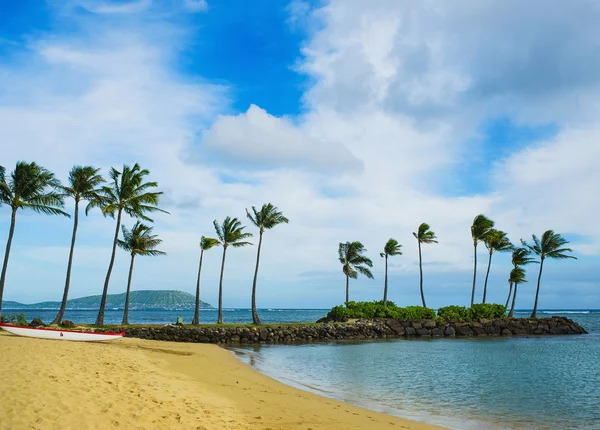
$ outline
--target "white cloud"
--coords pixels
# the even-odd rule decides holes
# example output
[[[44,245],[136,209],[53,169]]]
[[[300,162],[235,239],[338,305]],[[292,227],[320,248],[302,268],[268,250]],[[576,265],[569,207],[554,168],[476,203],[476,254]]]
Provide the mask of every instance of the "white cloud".
[[[152,0],[141,0],[124,2],[102,1],[93,0],[89,1],[80,1],[80,6],[90,11],[91,12],[103,14],[121,14],[138,13],[147,10],[152,4]]]
[[[286,118],[276,118],[257,106],[251,105],[246,113],[233,116],[221,116],[215,122],[202,136],[202,148],[222,156],[220,161],[224,164],[239,163],[242,169],[250,167],[267,168],[307,168],[323,172],[360,171],[363,164],[347,150],[343,144],[338,142],[312,138]]]
[[[208,4],[206,0],[183,0],[183,4],[186,9],[192,12],[204,12],[208,10]]]

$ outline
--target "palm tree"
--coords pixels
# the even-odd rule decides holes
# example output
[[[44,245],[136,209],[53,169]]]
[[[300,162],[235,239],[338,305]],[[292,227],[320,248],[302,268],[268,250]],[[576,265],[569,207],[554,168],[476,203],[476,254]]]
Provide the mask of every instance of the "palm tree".
[[[563,248],[563,246],[570,243],[560,235],[552,230],[548,230],[543,233],[540,241],[536,235],[532,235],[533,244],[531,245],[522,240],[521,241],[524,246],[540,257],[540,268],[537,281],[537,285],[533,311],[532,310],[531,318],[536,318],[538,300],[540,284],[544,261],[546,258],[555,259],[568,259],[566,258],[576,259],[576,257],[565,254],[573,251],[569,248]]]
[[[531,251],[527,248],[522,247],[518,247],[513,249],[512,256],[512,260],[513,268],[517,268],[532,263],[538,263],[534,258],[528,257],[531,255]],[[509,277],[509,292],[506,303],[505,307],[508,307],[508,305],[512,291],[513,285]]]
[[[130,253],[131,257],[127,288],[125,302],[124,314],[123,318],[122,325],[129,325],[128,321],[129,301],[131,284],[135,255],[143,255],[153,256],[166,255],[166,253],[155,249],[163,241],[156,236],[152,234],[153,228],[145,225],[138,220],[130,231],[124,226],[122,226],[123,240],[118,239],[117,243],[120,248]]]
[[[253,323],[257,325],[261,323],[257,312],[256,301],[256,290],[262,239],[265,229],[271,229],[276,226],[283,223],[288,223],[289,221],[278,209],[278,208],[269,203],[263,205],[259,212],[253,205],[251,214],[246,208],[246,213],[248,218],[255,226],[259,228],[259,240],[255,272],[254,276],[252,292],[252,298],[251,302]]]
[[[525,278],[525,270],[520,267],[514,267],[510,273],[509,282],[512,286],[514,283],[514,293],[510,310],[508,317],[513,317],[517,292],[517,288],[519,283],[529,282]]]
[[[124,165],[121,172],[112,167],[109,173],[110,181],[109,186],[103,186],[101,190],[102,202],[90,202],[89,208],[101,205],[103,215],[112,217],[117,219],[110,262],[105,279],[100,307],[96,322],[96,326],[102,326],[104,322],[104,314],[109,284],[114,262],[123,212],[132,217],[153,222],[146,214],[158,211],[168,213],[158,207],[158,200],[162,192],[150,191],[159,185],[155,182],[143,182],[150,172],[136,164],[132,167]]]
[[[422,301],[423,307],[427,307],[426,306],[423,289],[423,282],[422,259],[421,244],[438,243],[437,239],[434,232],[430,230],[430,226],[426,223],[422,223],[419,227],[417,233],[413,232],[413,236],[417,239],[418,243],[419,260],[420,278],[420,290]]]
[[[495,223],[484,215],[479,213],[474,219],[471,228],[471,233],[473,241],[474,247],[474,268],[472,289],[471,302],[471,307],[474,303],[475,290],[476,284],[477,262],[477,246],[479,242],[484,240],[485,235],[493,228]]]
[[[494,252],[506,252],[511,251],[514,247],[508,238],[505,232],[499,230],[489,229],[483,240],[485,245],[489,252],[488,266],[484,283],[484,287],[482,303],[486,303],[487,284],[491,265],[492,256]]]
[[[402,255],[401,249],[402,245],[400,245],[396,239],[390,238],[386,243],[384,247],[384,252],[380,253],[380,257],[385,258],[385,271],[384,288],[383,305],[387,306],[388,277],[388,257],[391,256]]]
[[[201,252],[200,256],[198,274],[197,278],[196,293],[196,299],[194,316],[191,324],[199,324],[200,322],[199,314],[200,302],[200,279],[202,266],[203,256],[204,251],[208,250],[215,246],[219,245],[219,241],[216,239],[202,236],[200,242],[200,246]]]
[[[361,242],[355,241],[353,242],[339,243],[338,254],[339,252],[339,260],[343,267],[343,272],[346,276],[346,306],[349,301],[349,278],[356,279],[359,272],[370,279],[374,279],[371,271],[367,268],[373,266],[372,260],[361,254],[367,251],[366,250]]]
[[[19,209],[30,209],[36,212],[48,215],[58,215],[71,216],[62,210],[64,206],[63,197],[57,190],[60,186],[60,182],[55,178],[53,173],[33,162],[29,163],[20,161],[16,163],[16,167],[7,180],[4,167],[0,167],[0,203],[11,207],[11,220],[0,280],[0,311],[1,309],[7,269],[16,220],[16,214]]]
[[[63,192],[63,197],[72,197],[75,203],[73,229],[64,290],[63,297],[60,308],[55,318],[51,324],[57,324],[62,321],[66,308],[68,298],[73,258],[79,219],[79,203],[83,200],[90,202],[86,211],[86,216],[92,202],[100,203],[102,199],[98,186],[106,181],[98,173],[101,169],[88,166],[74,166],[69,173],[69,186],[61,186],[60,188]]]
[[[226,251],[229,246],[235,247],[242,247],[253,244],[244,240],[254,236],[250,233],[244,232],[245,226],[242,226],[240,221],[236,218],[232,218],[228,216],[220,226],[216,219],[213,222],[215,230],[219,239],[219,243],[223,248],[222,264],[220,276],[219,291],[218,317],[217,324],[223,324],[222,309],[223,278],[226,256]]]

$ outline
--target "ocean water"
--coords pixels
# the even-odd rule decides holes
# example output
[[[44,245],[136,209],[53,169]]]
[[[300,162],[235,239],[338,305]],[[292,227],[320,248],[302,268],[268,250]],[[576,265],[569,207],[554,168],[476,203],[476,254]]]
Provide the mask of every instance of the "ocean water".
[[[268,324],[275,323],[314,322],[327,314],[328,310],[318,309],[259,309],[258,312],[262,323]],[[129,323],[134,324],[171,324],[176,322],[178,317],[182,317],[184,322],[190,324],[193,318],[193,310],[129,310]],[[44,323],[49,323],[55,318],[58,309],[18,309],[2,308],[2,314],[24,314],[28,322],[35,318],[40,318]],[[252,323],[251,309],[233,309],[225,308],[223,312],[224,323],[228,324],[245,323]],[[94,324],[99,310],[75,310],[67,309],[64,318],[82,324]],[[106,309],[105,314],[105,324],[120,324],[123,317],[123,309]],[[215,324],[217,320],[217,309],[200,309],[200,323],[205,324]]]
[[[590,334],[573,336],[529,337],[470,339],[402,339],[362,342],[343,342],[303,345],[268,345],[232,348],[239,357],[262,372],[291,385],[337,399],[398,416],[457,429],[600,429],[600,311],[559,311],[540,312],[539,316],[564,315],[582,324]],[[528,317],[529,312],[520,312],[517,317]]]

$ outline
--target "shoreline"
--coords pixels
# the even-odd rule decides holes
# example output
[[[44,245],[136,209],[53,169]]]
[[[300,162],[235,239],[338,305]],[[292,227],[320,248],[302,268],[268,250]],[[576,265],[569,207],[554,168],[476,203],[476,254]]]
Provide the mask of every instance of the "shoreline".
[[[0,363],[0,372],[5,377],[0,389],[0,428],[103,428],[117,426],[128,428],[267,429],[372,429],[401,428],[419,430],[430,430],[443,428],[370,410],[292,387],[258,371],[235,356],[233,352],[214,345],[164,342],[127,338],[109,343],[82,343],[24,338],[2,333],[0,339],[3,359]]]

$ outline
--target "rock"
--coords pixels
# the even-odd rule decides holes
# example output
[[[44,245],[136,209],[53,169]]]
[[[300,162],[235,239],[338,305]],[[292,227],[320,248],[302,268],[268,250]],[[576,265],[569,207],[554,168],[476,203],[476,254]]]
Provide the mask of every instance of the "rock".
[[[474,334],[473,330],[470,327],[466,326],[459,326],[455,328],[456,332],[456,335],[459,336],[473,336]]]
[[[418,330],[422,328],[423,327],[422,324],[421,324],[417,322],[413,322],[412,325],[412,327],[416,330]]]
[[[447,337],[453,337],[456,335],[456,331],[454,327],[450,326],[447,326],[444,331],[444,335]]]
[[[405,330],[405,335],[408,336],[414,336],[416,332],[416,330],[412,327],[406,327]]]
[[[31,327],[37,327],[44,326],[43,320],[42,322],[39,318],[34,318],[29,325]]]
[[[417,330],[416,331],[419,336],[426,337],[430,336],[431,334],[430,330],[423,328]]]
[[[432,329],[436,327],[436,322],[433,320],[424,320],[423,327],[428,329]]]
[[[391,319],[386,321],[386,325],[390,328],[393,333],[400,336],[404,335],[405,331],[405,329],[403,325],[402,325],[400,321],[393,319]]]
[[[60,326],[67,328],[71,328],[75,327],[75,325],[72,321],[68,320],[63,320],[60,324]]]
[[[506,336],[512,336],[513,334],[510,330],[505,328],[501,331],[501,335]]]
[[[443,337],[444,335],[444,330],[441,328],[435,328],[431,330],[431,335],[434,337]]]

